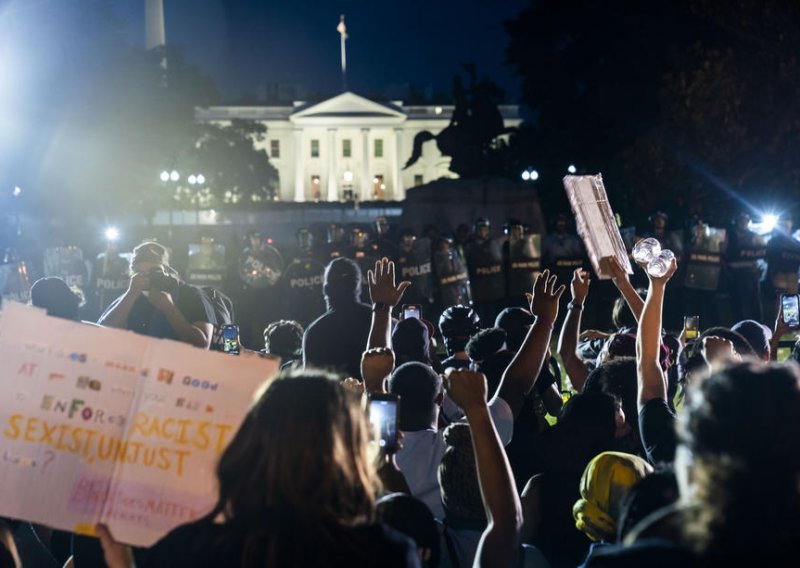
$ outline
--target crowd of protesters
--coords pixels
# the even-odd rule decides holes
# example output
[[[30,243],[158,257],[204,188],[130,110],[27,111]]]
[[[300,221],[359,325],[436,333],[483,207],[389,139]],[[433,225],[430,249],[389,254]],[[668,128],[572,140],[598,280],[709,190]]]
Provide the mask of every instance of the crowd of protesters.
[[[259,312],[262,342],[245,346],[282,357],[282,371],[257,400],[218,463],[218,502],[206,517],[173,530],[151,548],[134,550],[116,541],[107,527],[98,526],[99,542],[9,519],[4,535],[5,565],[57,565],[160,566],[723,566],[787,564],[800,528],[800,347],[779,358],[780,341],[793,335],[779,304],[765,320],[761,280],[775,293],[797,293],[798,245],[786,232],[765,242],[740,216],[715,252],[699,242],[713,233],[701,224],[690,228],[688,241],[666,231],[666,215],[657,214],[650,233],[677,254],[665,275],[656,278],[637,267],[631,277],[616,258],[603,259],[606,287],[589,273],[579,239],[569,232],[565,216],[537,251],[521,223],[508,223],[506,240],[495,239],[484,219],[452,239],[404,232],[394,241],[380,227],[371,242],[361,231],[348,245],[339,234],[318,248],[300,230],[295,262],[324,266],[319,278],[297,271],[298,288],[319,313]],[[254,234],[240,274],[253,276],[243,304],[225,304],[222,294],[187,284],[170,265],[168,248],[149,241],[134,248],[125,290],[105,308],[97,323],[213,349],[222,317],[234,323],[263,290],[281,285],[292,263],[276,265]],[[724,288],[737,318],[724,326],[703,311],[700,330],[686,329],[666,316],[687,314],[692,297],[698,279],[709,289],[717,271],[715,292]],[[363,401],[394,396],[398,401],[398,448],[377,450]],[[32,286],[32,302],[56,316],[79,320],[78,299],[60,279],[43,279]],[[589,303],[608,314],[608,326],[595,314],[586,324]],[[280,304],[297,300],[284,287]]]

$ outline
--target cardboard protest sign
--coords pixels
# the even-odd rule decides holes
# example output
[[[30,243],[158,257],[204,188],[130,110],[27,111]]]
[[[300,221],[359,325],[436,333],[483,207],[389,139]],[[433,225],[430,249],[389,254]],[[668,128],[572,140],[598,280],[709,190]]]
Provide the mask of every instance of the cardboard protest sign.
[[[0,319],[0,386],[6,394],[0,406],[0,515],[91,535],[97,522],[107,523],[118,541],[149,547],[172,528],[207,514],[216,500],[215,468],[219,456],[236,432],[261,385],[277,373],[278,361],[245,353],[237,357],[198,349],[178,342],[148,338],[122,330],[107,329],[46,316],[42,311],[6,301]]]
[[[585,245],[594,270],[599,279],[610,279],[611,275],[604,270],[600,262],[604,257],[615,256],[621,267],[629,274],[633,273],[627,252],[606,194],[601,174],[586,176],[564,176],[563,181],[572,210],[575,216],[577,231]]]

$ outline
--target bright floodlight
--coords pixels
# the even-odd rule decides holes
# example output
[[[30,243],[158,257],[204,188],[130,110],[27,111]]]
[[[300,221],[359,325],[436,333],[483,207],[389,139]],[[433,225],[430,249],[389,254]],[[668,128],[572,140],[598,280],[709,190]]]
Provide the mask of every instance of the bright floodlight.
[[[535,181],[538,180],[539,176],[539,174],[537,170],[532,170],[529,175],[531,181]]]
[[[109,241],[116,241],[119,237],[119,230],[115,227],[108,227],[105,231],[105,238]]]
[[[173,170],[170,174],[169,179],[174,182],[177,182],[180,178],[180,177],[179,173],[175,170]]]
[[[574,164],[570,164],[567,169],[570,174],[575,174],[577,170],[576,166]]]
[[[161,181],[165,182],[169,181],[170,177],[170,173],[166,171],[162,171],[160,174],[160,177]]]
[[[188,176],[188,182],[190,185],[194,185],[197,181],[196,175],[192,174]]]
[[[762,225],[763,229],[767,232],[771,231],[775,228],[779,221],[779,216],[774,214],[768,213],[763,216],[762,221]]]
[[[522,172],[521,176],[522,180],[526,181],[530,180],[531,177],[531,173],[527,170],[526,170]]]
[[[18,197],[22,192],[22,190],[19,186],[15,186],[13,191],[13,195],[14,197]]]
[[[196,179],[197,183],[200,184],[204,184],[205,182],[205,178],[203,174],[197,174]]]

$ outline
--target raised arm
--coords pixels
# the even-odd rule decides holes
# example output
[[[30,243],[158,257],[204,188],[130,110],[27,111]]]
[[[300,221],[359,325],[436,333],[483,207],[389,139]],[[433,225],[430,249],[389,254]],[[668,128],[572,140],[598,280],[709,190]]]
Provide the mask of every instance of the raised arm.
[[[647,297],[638,327],[636,344],[638,391],[638,407],[640,411],[648,400],[659,398],[666,401],[667,395],[667,380],[664,372],[661,367],[659,359],[661,343],[662,313],[665,287],[668,281],[674,273],[677,267],[675,259],[665,275],[660,278],[654,278],[648,274],[649,286]]]
[[[406,288],[410,285],[410,281],[404,281],[395,286],[395,265],[385,257],[375,263],[375,268],[368,270],[367,278],[372,306],[372,321],[366,349],[371,349],[377,347],[386,347],[391,348],[391,310],[400,302]]]
[[[521,347],[504,373],[496,395],[507,402],[516,418],[521,410],[525,397],[530,391],[541,370],[547,351],[558,309],[559,300],[565,289],[564,284],[555,289],[556,277],[550,275],[549,269],[537,276],[533,289],[533,294],[529,296],[531,313],[537,318],[529,330]]]
[[[509,462],[494,425],[486,401],[487,388],[484,374],[463,370],[450,370],[447,376],[448,395],[464,410],[470,426],[480,489],[488,521],[488,525],[481,537],[473,566],[514,566],[517,558],[522,520],[521,504],[515,486]]]
[[[558,353],[564,364],[570,381],[575,389],[580,393],[588,375],[588,371],[582,360],[578,357],[576,352],[580,330],[581,319],[584,305],[589,290],[590,280],[588,273],[579,268],[574,271],[570,287],[572,299],[568,306],[567,314],[562,326],[558,344]]]
[[[612,277],[612,281],[619,291],[632,313],[637,322],[641,320],[642,311],[644,307],[644,302],[630,282],[629,276],[619,263],[616,258],[608,256],[603,258],[601,262],[605,263],[605,266]]]
[[[131,276],[128,288],[121,298],[113,303],[100,317],[97,323],[107,327],[122,328],[126,328],[128,317],[137,299],[141,296],[143,291],[149,289],[149,277],[148,273],[136,273]]]

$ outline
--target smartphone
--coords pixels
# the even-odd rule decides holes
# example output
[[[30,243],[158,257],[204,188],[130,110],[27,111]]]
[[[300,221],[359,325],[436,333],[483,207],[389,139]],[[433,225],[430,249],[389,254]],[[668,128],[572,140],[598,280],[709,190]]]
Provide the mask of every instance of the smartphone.
[[[386,393],[387,394],[374,394],[370,395],[369,404],[369,421],[371,426],[372,438],[387,454],[392,454],[396,452],[398,448],[399,410],[400,397],[398,395]]]
[[[784,294],[781,296],[782,314],[783,322],[788,326],[792,328],[800,327],[800,297],[796,294],[788,295]]]
[[[240,353],[239,344],[239,325],[222,325],[223,352],[237,355]]]
[[[684,316],[684,335],[687,340],[692,340],[697,339],[699,332],[699,316],[695,315],[690,316]]]
[[[415,304],[403,304],[403,319],[414,318],[421,319],[421,305]]]

